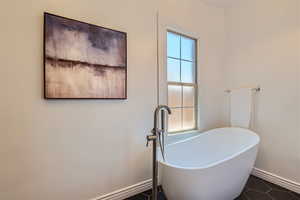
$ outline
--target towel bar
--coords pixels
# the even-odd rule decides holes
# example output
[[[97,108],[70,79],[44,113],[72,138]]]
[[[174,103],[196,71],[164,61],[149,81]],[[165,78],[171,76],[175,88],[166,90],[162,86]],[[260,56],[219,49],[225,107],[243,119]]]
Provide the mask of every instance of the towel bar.
[[[255,88],[252,88],[250,89],[256,92],[260,92],[261,91],[261,87],[259,86]],[[225,90],[225,92],[229,93],[233,90]],[[238,89],[243,89],[241,88],[240,88]]]

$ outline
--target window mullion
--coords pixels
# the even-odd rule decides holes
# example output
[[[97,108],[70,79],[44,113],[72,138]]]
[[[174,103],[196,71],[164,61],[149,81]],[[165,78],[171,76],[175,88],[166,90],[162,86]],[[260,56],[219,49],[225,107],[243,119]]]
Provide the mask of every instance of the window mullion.
[[[168,85],[177,85],[182,86],[180,85],[185,86],[191,86],[195,87],[198,85],[195,83],[188,83],[174,82],[168,82]]]
[[[181,129],[183,129],[183,87],[181,83]],[[182,63],[181,59],[182,59],[181,53],[182,43],[181,44],[182,40],[182,38],[180,35],[180,46],[179,44],[180,50],[180,55],[179,53],[180,57],[180,81],[182,84]]]

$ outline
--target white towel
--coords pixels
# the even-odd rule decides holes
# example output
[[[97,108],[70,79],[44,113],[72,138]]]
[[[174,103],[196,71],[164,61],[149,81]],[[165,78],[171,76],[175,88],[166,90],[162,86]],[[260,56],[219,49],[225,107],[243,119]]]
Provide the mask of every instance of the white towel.
[[[250,128],[251,117],[252,109],[252,89],[250,88],[243,88],[239,89],[236,89],[231,91],[230,102],[230,114],[231,126],[233,127]]]

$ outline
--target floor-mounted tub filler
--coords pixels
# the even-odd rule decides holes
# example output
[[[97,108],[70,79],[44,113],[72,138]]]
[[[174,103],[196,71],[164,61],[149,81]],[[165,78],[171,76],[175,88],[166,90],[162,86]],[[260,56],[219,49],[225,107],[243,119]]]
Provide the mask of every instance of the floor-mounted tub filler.
[[[253,168],[256,157],[260,139],[257,134],[247,129],[239,128],[219,128],[211,130],[189,139],[173,144],[166,146],[165,151],[166,160],[160,159],[160,164],[162,169],[161,178],[164,191],[168,199],[175,200],[232,200],[240,195]]]

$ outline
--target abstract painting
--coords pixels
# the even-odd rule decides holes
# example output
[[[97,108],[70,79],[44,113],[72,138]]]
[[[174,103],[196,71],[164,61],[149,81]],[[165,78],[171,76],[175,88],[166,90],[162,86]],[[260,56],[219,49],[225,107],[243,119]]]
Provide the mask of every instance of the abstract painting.
[[[47,99],[127,99],[127,40],[126,33],[109,29],[94,25],[70,19],[47,13],[44,13],[44,97]]]

